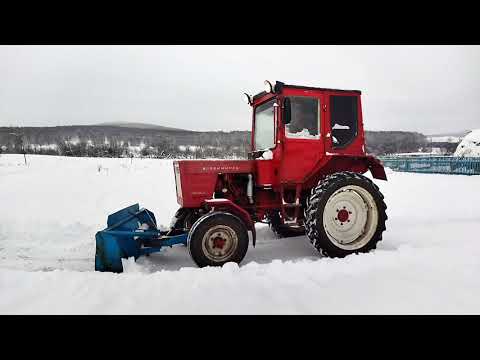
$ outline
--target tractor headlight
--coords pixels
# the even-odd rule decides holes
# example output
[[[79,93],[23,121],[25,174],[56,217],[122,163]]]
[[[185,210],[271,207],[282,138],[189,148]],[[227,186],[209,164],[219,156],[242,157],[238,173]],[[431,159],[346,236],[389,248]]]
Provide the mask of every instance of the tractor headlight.
[[[273,88],[271,83],[267,80],[264,81],[265,88],[265,92],[269,93],[273,92]]]
[[[178,162],[174,162],[174,167],[175,181],[176,187],[177,199],[181,199],[183,198],[182,193],[181,179],[179,166]]]

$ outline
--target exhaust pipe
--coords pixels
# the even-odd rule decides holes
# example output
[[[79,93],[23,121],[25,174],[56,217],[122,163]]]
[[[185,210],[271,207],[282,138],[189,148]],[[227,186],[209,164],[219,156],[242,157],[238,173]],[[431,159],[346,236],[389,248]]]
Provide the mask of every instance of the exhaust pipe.
[[[253,178],[252,174],[248,174],[248,179],[249,177],[247,188],[247,196],[249,200],[250,204],[253,204]]]

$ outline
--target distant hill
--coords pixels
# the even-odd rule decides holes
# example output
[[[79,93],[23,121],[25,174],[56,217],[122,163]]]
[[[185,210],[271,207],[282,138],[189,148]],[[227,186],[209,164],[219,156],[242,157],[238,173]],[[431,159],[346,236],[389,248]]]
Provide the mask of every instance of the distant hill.
[[[429,138],[432,137],[464,137],[468,132],[469,134],[470,130],[463,130],[459,131],[455,131],[443,133],[438,133],[425,135]]]
[[[195,131],[176,128],[163,126],[152,124],[145,123],[129,122],[104,122],[106,123],[94,124],[90,126],[100,126],[123,127],[128,128],[147,129],[151,129],[165,131],[178,131],[193,132]]]
[[[397,153],[416,152],[426,148],[428,144],[426,136],[418,132],[396,131],[365,131],[365,135],[366,149],[368,153],[376,155],[381,155]]]

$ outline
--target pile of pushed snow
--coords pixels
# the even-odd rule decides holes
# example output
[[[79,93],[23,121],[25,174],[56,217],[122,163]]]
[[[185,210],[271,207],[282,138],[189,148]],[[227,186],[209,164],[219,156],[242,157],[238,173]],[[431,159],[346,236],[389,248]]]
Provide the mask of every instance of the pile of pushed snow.
[[[470,132],[460,143],[455,151],[454,156],[459,157],[480,157],[480,129],[475,129]]]

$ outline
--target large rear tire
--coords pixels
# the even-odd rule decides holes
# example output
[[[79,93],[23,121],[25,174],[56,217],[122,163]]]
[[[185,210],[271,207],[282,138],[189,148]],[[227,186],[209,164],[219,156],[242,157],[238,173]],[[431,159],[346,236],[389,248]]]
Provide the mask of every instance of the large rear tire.
[[[382,234],[385,229],[385,222],[388,218],[386,214],[386,206],[383,196],[376,185],[369,179],[361,174],[350,172],[340,172],[328,176],[319,182],[318,186],[312,189],[307,208],[304,213],[308,238],[317,250],[325,256],[334,257],[344,257],[353,253],[364,253],[376,248],[377,243],[382,240]]]
[[[212,266],[221,266],[228,262],[233,262],[240,263],[246,255],[249,241],[247,228],[244,224],[237,216],[224,212],[213,212],[205,215],[198,219],[192,227],[189,233],[187,244],[190,254],[193,260],[199,267]]]

